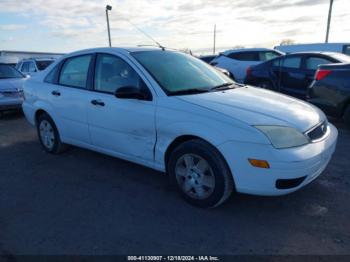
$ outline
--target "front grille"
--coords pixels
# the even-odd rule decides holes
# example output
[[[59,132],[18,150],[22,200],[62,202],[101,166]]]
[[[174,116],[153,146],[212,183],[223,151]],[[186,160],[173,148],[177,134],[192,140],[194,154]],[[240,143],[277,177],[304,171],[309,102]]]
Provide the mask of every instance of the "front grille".
[[[306,134],[310,139],[312,141],[318,140],[322,138],[327,133],[328,125],[327,121],[325,121],[323,122],[309,131],[306,132]]]
[[[4,96],[5,97],[18,97],[20,95],[20,91],[16,90],[2,90],[4,91],[0,91],[0,94]]]

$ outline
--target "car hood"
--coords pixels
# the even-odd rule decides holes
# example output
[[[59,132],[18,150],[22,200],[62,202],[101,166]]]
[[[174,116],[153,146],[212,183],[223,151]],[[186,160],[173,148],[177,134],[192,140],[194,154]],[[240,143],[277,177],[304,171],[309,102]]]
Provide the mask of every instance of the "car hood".
[[[23,90],[23,84],[25,80],[25,78],[18,78],[14,79],[10,78],[11,79],[0,79],[0,91],[8,91],[19,90]]]
[[[271,91],[263,89],[246,86],[228,90],[215,92],[211,92],[193,95],[179,96],[179,99],[217,112],[236,119],[250,125],[278,125],[294,127],[300,131],[304,132],[312,127],[325,120],[326,118],[322,111],[312,105],[297,99]]]

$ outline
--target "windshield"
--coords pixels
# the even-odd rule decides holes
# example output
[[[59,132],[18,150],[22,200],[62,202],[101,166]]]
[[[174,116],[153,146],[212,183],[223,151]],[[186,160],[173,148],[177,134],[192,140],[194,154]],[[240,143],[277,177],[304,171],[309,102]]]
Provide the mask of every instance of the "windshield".
[[[41,71],[48,67],[48,66],[55,61],[51,60],[39,60],[35,62],[37,63],[36,64],[39,71]]]
[[[4,64],[0,64],[0,79],[15,78],[23,78],[24,76],[18,71],[13,67],[9,65]]]
[[[132,53],[132,55],[150,73],[168,95],[175,94],[179,94],[184,91],[194,91],[191,93],[196,93],[208,91],[213,88],[227,84],[233,84],[233,81],[222,73],[218,71],[211,66],[200,60],[184,53],[168,51],[142,51]]]

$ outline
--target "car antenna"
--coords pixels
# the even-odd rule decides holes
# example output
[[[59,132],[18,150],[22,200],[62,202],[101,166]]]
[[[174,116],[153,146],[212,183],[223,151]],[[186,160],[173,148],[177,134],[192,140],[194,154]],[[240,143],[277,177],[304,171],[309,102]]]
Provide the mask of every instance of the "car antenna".
[[[163,50],[161,51],[165,51],[165,47],[163,46],[147,33],[141,29],[136,25],[134,24],[129,20],[125,18],[123,19],[125,20],[138,30],[140,32],[145,35],[145,36],[153,41],[156,45],[157,46]],[[152,46],[150,45],[138,45],[141,46]]]

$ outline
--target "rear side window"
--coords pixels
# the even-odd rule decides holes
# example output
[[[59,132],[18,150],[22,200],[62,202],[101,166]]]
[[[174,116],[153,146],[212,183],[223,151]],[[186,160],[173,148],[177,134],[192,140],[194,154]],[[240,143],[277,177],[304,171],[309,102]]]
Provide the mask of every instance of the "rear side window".
[[[277,57],[281,55],[280,54],[276,52],[270,51],[262,51],[264,52],[259,52],[259,61],[267,61]]]
[[[239,52],[235,53],[232,53],[227,56],[229,57],[236,60],[243,61],[259,61],[259,57],[258,52]]]
[[[29,62],[29,71],[27,72],[36,72],[36,68],[34,64],[34,62]]]
[[[348,46],[344,46],[344,54],[349,55],[350,55],[350,45],[346,45]]]
[[[140,89],[145,87],[143,81],[134,69],[130,65],[120,58],[112,55],[106,54],[97,54],[95,73],[94,88],[97,91],[105,92],[110,93],[114,93],[118,88],[123,87],[129,86],[136,87]]]
[[[20,71],[25,72],[29,72],[29,63],[31,62],[23,62],[22,67]]]
[[[306,59],[306,69],[313,70],[317,70],[318,66],[322,64],[328,64],[332,62],[328,60],[327,59],[319,57],[310,57]]]
[[[77,57],[69,58],[65,61],[61,70],[60,76],[59,79],[59,84],[73,87],[82,88],[86,88],[87,79],[89,68],[90,63],[92,56],[93,55],[83,55]]]
[[[287,68],[300,68],[301,62],[301,57],[297,57],[293,56],[295,57],[288,57],[284,59],[283,59],[282,63],[282,67]]]

